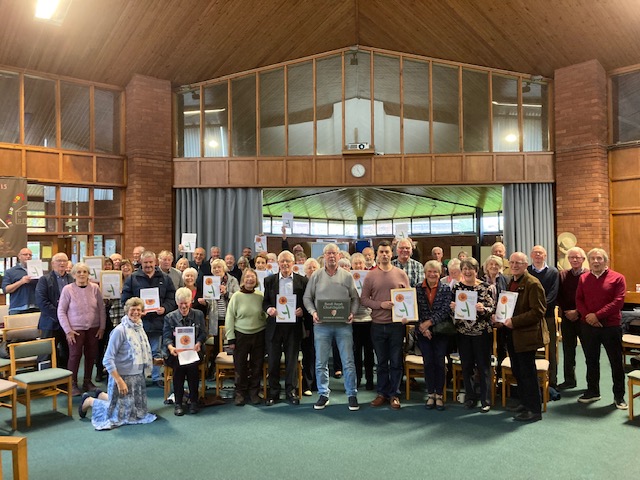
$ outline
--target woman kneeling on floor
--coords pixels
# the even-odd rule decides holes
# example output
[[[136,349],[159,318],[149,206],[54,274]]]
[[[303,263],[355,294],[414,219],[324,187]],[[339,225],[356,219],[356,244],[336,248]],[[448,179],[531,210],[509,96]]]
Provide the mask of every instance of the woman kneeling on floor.
[[[116,326],[111,334],[103,362],[109,374],[108,393],[99,390],[83,394],[79,407],[79,416],[84,418],[88,409],[92,408],[92,423],[96,430],[107,430],[128,424],[141,424],[150,423],[157,419],[156,415],[148,412],[145,374],[151,372],[152,358],[151,349],[142,322],[143,301],[137,297],[132,297],[125,303],[125,315],[118,326]]]

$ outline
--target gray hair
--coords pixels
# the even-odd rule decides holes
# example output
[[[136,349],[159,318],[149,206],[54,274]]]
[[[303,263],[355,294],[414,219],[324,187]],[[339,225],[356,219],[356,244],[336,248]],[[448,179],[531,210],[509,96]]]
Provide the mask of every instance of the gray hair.
[[[496,262],[499,267],[499,272],[502,273],[504,267],[504,263],[502,258],[496,255],[491,255],[484,261],[483,266],[483,271],[486,272],[488,271],[488,266],[490,262]]]
[[[592,254],[601,254],[606,262],[608,263],[609,259],[608,255],[604,249],[600,248],[593,248],[588,252],[587,257],[588,258],[592,256]]]
[[[191,303],[193,297],[192,293],[190,289],[185,287],[182,287],[177,289],[175,295],[175,299],[176,303],[187,301]]]
[[[424,265],[424,269],[425,273],[428,269],[434,269],[438,271],[440,273],[442,273],[442,263],[436,260],[428,260]]]

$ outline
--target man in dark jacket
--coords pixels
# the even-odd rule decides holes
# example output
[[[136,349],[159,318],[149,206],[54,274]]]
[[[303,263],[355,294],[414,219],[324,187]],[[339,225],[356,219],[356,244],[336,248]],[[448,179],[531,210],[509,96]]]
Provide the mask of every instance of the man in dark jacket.
[[[67,368],[67,363],[69,355],[68,345],[65,334],[60,325],[57,314],[57,309],[61,291],[64,286],[74,282],[73,278],[70,274],[66,273],[68,258],[65,253],[61,252],[54,255],[51,260],[51,272],[39,279],[36,288],[35,299],[37,305],[41,312],[38,328],[41,332],[41,338],[55,338],[56,349],[57,353],[57,364],[59,368]]]
[[[511,361],[512,370],[517,381],[520,403],[514,410],[516,414],[513,418],[518,421],[529,422],[541,420],[541,399],[535,359],[537,349],[544,345],[543,334],[543,324],[546,307],[545,290],[537,279],[527,272],[528,258],[523,252],[516,252],[511,255],[509,263],[512,277],[507,289],[518,294],[513,316],[505,320],[507,347]]]
[[[141,268],[128,277],[124,284],[121,299],[123,305],[130,297],[141,297],[141,290],[157,288],[160,306],[157,310],[143,312],[143,326],[148,337],[154,359],[154,365],[152,371],[152,378],[153,384],[159,387],[163,387],[164,383],[161,377],[161,371],[159,366],[155,365],[156,361],[162,358],[162,338],[165,315],[176,309],[175,296],[175,288],[169,276],[163,273],[156,266],[156,254],[151,251],[144,251],[140,257]]]
[[[285,355],[285,390],[288,401],[295,405],[299,404],[299,397],[296,392],[298,385],[297,366],[303,329],[302,325],[304,316],[310,325],[311,318],[303,306],[303,298],[308,279],[300,275],[293,275],[292,270],[294,257],[292,253],[285,250],[278,255],[279,273],[266,277],[264,281],[264,291],[263,310],[268,314],[266,333],[266,343],[268,354],[270,395],[266,400],[266,405],[272,405],[278,401],[280,389],[280,359],[283,351]],[[276,316],[276,308],[278,297],[282,295],[296,295],[296,323],[278,323]]]

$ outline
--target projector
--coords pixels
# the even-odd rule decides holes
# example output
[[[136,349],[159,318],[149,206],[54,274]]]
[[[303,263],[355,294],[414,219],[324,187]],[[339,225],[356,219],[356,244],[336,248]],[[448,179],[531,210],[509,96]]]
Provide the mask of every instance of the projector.
[[[369,143],[350,143],[348,144],[347,145],[347,150],[366,150],[370,148],[370,147]]]

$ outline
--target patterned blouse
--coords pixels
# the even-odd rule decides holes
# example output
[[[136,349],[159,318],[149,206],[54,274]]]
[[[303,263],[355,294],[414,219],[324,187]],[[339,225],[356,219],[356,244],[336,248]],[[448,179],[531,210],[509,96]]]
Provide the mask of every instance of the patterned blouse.
[[[482,303],[485,308],[483,313],[477,312],[477,316],[476,321],[462,320],[454,317],[454,324],[458,332],[463,335],[478,336],[485,332],[489,333],[492,332],[491,317],[495,309],[495,302],[492,296],[489,285],[477,279],[475,286],[468,286],[461,282],[454,286],[453,291],[454,302],[458,291],[462,290],[478,292],[478,303]]]

